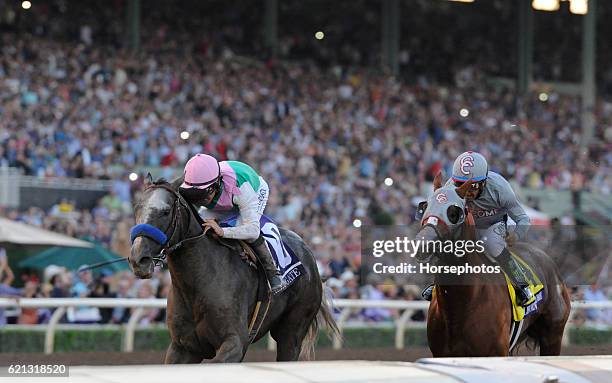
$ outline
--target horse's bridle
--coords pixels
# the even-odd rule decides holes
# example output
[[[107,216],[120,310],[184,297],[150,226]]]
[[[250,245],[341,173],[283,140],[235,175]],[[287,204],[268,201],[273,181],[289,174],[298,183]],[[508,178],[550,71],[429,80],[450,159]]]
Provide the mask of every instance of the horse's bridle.
[[[174,195],[175,199],[172,209],[172,214],[170,222],[167,228],[162,231],[154,226],[147,224],[141,224],[134,227],[141,226],[149,227],[153,230],[159,230],[165,235],[167,239],[165,243],[161,243],[161,241],[147,234],[145,230],[138,232],[132,236],[132,241],[138,237],[144,237],[151,238],[163,247],[159,254],[152,257],[155,266],[163,266],[166,262],[169,255],[181,247],[187,242],[198,240],[205,235],[204,231],[198,235],[186,238],[172,245],[171,246],[172,239],[176,233],[180,223],[181,213],[181,207],[184,207],[189,213],[192,209],[177,191],[167,184],[151,184],[144,189],[145,192],[151,189],[163,189]],[[187,227],[189,227],[191,220],[191,214],[188,213],[188,220]],[[170,229],[172,230],[171,234],[167,234]]]

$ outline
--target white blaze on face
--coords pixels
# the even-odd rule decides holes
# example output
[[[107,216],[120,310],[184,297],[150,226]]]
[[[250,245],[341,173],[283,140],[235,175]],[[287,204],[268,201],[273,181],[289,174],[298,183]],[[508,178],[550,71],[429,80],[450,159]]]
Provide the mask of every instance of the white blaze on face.
[[[153,213],[154,211],[158,211],[169,207],[169,205],[166,201],[168,192],[163,189],[156,189],[149,198],[146,203],[143,209],[141,216],[141,223],[147,222]]]

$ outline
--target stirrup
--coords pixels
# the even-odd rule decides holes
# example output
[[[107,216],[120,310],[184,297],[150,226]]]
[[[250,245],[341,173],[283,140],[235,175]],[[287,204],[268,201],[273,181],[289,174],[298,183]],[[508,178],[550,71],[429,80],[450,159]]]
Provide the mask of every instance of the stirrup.
[[[422,292],[421,294],[423,299],[429,301],[433,300],[432,299],[434,284],[431,284],[425,288]]]
[[[521,291],[518,293],[520,301],[517,301],[518,304],[523,307],[526,307],[530,305],[534,302],[536,298],[534,294],[532,294],[532,293],[528,286],[523,287],[515,288],[516,292]]]
[[[280,285],[278,285],[275,287],[272,286],[272,283],[269,282],[272,295],[276,295],[284,291],[288,286],[279,275],[275,276],[280,280]]]

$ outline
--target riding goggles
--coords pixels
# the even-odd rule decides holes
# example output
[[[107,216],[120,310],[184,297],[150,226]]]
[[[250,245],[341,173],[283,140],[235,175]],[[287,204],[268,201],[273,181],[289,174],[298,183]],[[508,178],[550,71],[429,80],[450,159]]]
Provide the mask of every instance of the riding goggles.
[[[471,189],[478,190],[483,189],[486,182],[486,180],[481,180],[483,181],[475,182],[474,182],[470,185]],[[460,187],[466,182],[464,181],[454,181],[454,186],[456,187]]]
[[[217,178],[216,180],[211,183],[198,184],[194,183],[190,183],[184,180],[184,184],[194,187],[199,192],[196,194],[207,196],[214,194],[217,190],[220,179],[221,178]],[[207,184],[211,185],[204,188],[199,188]]]

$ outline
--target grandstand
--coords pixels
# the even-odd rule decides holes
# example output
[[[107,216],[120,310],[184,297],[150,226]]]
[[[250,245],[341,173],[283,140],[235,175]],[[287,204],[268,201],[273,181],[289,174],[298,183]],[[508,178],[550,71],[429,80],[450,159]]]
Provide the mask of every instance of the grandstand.
[[[182,174],[184,163],[195,153],[209,153],[221,160],[241,160],[254,166],[270,185],[271,193],[266,213],[310,241],[320,269],[338,299],[420,300],[421,283],[395,284],[361,277],[361,226],[391,225],[413,226],[417,203],[429,194],[433,178],[440,170],[449,176],[455,156],[470,148],[488,156],[491,169],[508,177],[524,205],[546,218],[542,231],[553,238],[560,222],[570,237],[585,240],[574,247],[596,267],[575,287],[573,299],[608,301],[612,295],[609,265],[610,226],[612,219],[612,24],[612,1],[589,0],[586,15],[566,0],[553,13],[532,8],[532,1],[479,0],[462,2],[441,0],[321,1],[276,0],[210,1],[117,0],[112,2],[51,0],[0,1],[0,216],[77,238],[95,241],[123,258],[130,254],[129,229],[134,225],[133,202],[139,198],[146,173],[169,179]],[[2,244],[8,257],[0,258],[0,297],[49,298],[79,297],[134,298],[166,298],[171,283],[168,271],[158,269],[151,281],[139,281],[127,270],[81,272],[59,268],[23,268],[19,264],[41,250]],[[127,325],[133,309],[117,307],[76,310],[61,320],[62,324]],[[575,311],[575,324],[611,341],[612,309]],[[48,324],[52,309],[31,308],[0,310],[0,326]],[[371,308],[351,312],[350,323],[383,327],[401,317],[400,309]],[[165,323],[165,309],[150,306],[140,313],[139,326]],[[411,321],[424,323],[425,312],[415,311]]]

